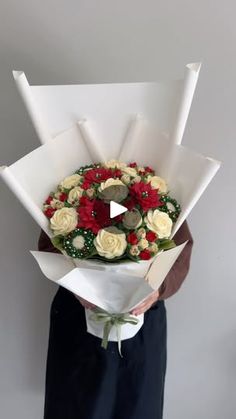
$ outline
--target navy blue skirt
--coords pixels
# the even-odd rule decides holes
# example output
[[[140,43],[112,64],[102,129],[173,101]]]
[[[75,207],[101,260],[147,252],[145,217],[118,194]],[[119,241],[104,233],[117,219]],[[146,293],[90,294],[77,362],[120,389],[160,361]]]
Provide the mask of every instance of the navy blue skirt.
[[[46,376],[44,419],[162,419],[167,353],[167,329],[165,304],[163,300],[158,301],[145,315],[145,323],[135,337],[122,342],[122,359],[118,352],[117,343],[109,342],[107,351],[101,347],[101,340],[86,332],[86,326],[84,309],[72,293],[60,286],[51,304],[50,319],[50,326]]]

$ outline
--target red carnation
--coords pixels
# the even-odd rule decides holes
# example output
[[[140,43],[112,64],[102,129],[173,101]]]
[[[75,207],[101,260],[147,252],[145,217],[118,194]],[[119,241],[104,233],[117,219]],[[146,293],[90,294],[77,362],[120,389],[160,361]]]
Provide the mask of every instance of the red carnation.
[[[59,196],[59,200],[63,202],[67,200],[68,194],[64,193],[61,193]]]
[[[57,210],[55,209],[50,207],[44,210],[44,215],[45,213],[46,217],[50,218],[55,214],[53,213]]]
[[[136,232],[132,232],[128,234],[127,238],[127,242],[131,244],[132,245],[136,245],[138,243],[138,239],[136,234],[134,233]]]
[[[156,208],[164,204],[160,201],[159,196],[156,190],[152,189],[150,182],[149,183],[145,183],[141,181],[141,182],[133,184],[129,189],[130,193],[133,198],[141,207],[145,212],[152,208]]]
[[[150,231],[149,230],[146,234],[146,238],[149,242],[153,242],[157,240],[157,236],[154,232]]]
[[[142,250],[139,255],[140,259],[145,260],[149,260],[151,258],[151,254],[149,250],[145,249],[146,250]]]
[[[85,190],[89,189],[91,185],[90,182],[89,182],[85,180],[81,185],[81,188]]]

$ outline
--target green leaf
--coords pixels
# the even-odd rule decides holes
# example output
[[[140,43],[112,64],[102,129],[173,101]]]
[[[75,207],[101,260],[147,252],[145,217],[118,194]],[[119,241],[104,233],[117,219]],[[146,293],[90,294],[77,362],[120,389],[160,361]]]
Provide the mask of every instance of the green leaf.
[[[52,238],[51,237],[51,241],[53,245],[53,246],[61,251],[63,250],[63,244],[64,236],[60,235],[56,236]]]
[[[176,245],[174,241],[175,240],[165,239],[161,239],[158,243],[158,249],[161,250],[168,250],[172,248],[176,247]]]

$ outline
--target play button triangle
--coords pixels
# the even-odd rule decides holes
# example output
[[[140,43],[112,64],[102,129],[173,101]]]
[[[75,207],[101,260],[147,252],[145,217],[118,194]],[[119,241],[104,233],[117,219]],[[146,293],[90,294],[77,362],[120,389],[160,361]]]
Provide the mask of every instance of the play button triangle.
[[[110,218],[113,218],[127,211],[127,208],[122,205],[119,204],[113,201],[110,201]]]

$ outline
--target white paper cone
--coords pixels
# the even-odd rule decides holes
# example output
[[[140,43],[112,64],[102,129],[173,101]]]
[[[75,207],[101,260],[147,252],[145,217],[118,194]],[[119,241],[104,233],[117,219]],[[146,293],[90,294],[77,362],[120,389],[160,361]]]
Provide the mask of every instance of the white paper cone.
[[[31,197],[27,192],[22,186],[18,180],[14,175],[9,167],[3,165],[0,169],[0,175],[6,184],[13,193],[19,200],[21,203],[30,214],[36,222],[46,233],[49,237],[53,235],[51,231],[50,232],[48,220],[46,217]]]
[[[199,74],[201,67],[201,63],[191,63],[186,66],[184,82],[182,88],[182,93],[180,97],[180,101],[178,110],[178,114],[176,120],[171,136],[173,143],[177,144],[181,144],[187,120],[192,102],[193,97],[198,79]]]
[[[32,92],[32,90],[23,71],[13,71],[13,75],[19,92],[25,105],[28,112],[31,120],[39,138],[40,142],[43,144],[52,139],[52,137],[43,119],[42,114],[39,109],[36,101]]]
[[[48,136],[47,131],[53,138],[79,120],[86,119],[92,132],[99,141],[99,149],[105,156],[107,160],[119,155],[125,135],[134,115],[141,114],[148,121],[157,128],[162,136],[170,139],[175,143],[180,143],[182,138],[197,80],[201,64],[196,63],[187,65],[185,78],[181,80],[152,82],[130,83],[111,83],[88,85],[29,86],[24,74],[20,72],[14,72],[17,84],[27,108],[31,119],[39,135],[40,140],[45,142]],[[109,143],[109,150],[106,148]]]

